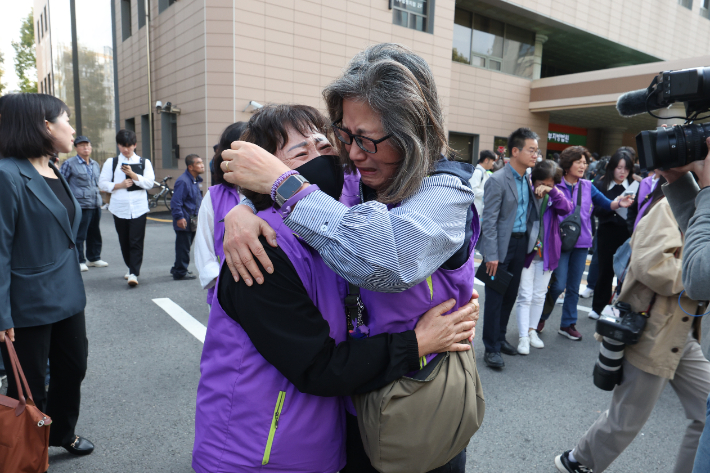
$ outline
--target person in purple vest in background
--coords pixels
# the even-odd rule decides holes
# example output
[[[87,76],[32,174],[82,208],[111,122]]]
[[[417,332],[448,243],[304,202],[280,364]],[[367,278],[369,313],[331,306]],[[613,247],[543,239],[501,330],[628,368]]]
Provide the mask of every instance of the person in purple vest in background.
[[[223,132],[215,149],[215,154],[211,162],[216,164],[213,174],[212,186],[208,190],[203,199],[198,216],[197,233],[195,239],[195,263],[203,289],[207,289],[207,303],[211,305],[221,264],[224,260],[223,244],[224,226],[223,220],[228,211],[240,203],[240,195],[235,185],[224,181],[224,174],[220,166],[222,161],[221,154],[225,149],[229,149],[232,142],[238,140],[246,127],[246,122],[241,121],[229,125]]]
[[[641,181],[635,198],[635,205],[629,207],[627,215],[627,227],[630,235],[632,234],[641,219],[644,215],[646,210],[651,204],[653,196],[652,194],[655,189],[667,182],[665,178],[658,173],[652,170],[647,177]]]
[[[536,329],[542,313],[547,287],[553,271],[557,268],[561,252],[561,243],[559,227],[559,215],[568,214],[574,206],[556,186],[561,183],[561,169],[553,160],[545,160],[536,164],[531,173],[531,179],[534,189],[535,198],[541,202],[539,206],[541,217],[533,231],[537,236],[537,241],[531,253],[527,255],[522,273],[517,300],[518,304],[517,317],[519,335],[518,354],[528,355],[531,347],[543,349],[544,344],[537,335]]]
[[[434,352],[470,349],[470,345],[454,343],[473,335],[474,322],[462,320],[474,312],[475,302],[447,317],[439,317],[454,306],[454,301],[447,301],[432,308],[410,329],[348,341],[344,300],[348,285],[326,266],[322,258],[283,223],[282,214],[290,204],[282,201],[279,207],[269,195],[244,190],[245,195],[251,198],[260,217],[274,229],[278,246],[263,245],[276,270],[266,276],[263,284],[250,287],[242,280],[236,281],[223,263],[212,305],[201,363],[201,377],[198,389],[193,467],[198,473],[221,471],[336,472],[345,466],[345,399],[339,396],[376,389],[418,368],[421,357]],[[292,176],[297,184],[306,178],[312,193],[315,189],[334,199],[354,199],[342,167],[324,133],[328,123],[313,107],[294,105],[265,106],[254,114],[241,138],[259,145],[298,172]],[[422,304],[417,313],[417,319],[431,304]]]
[[[546,305],[537,329],[538,334],[542,331],[554,307],[554,302],[564,290],[565,295],[560,326],[558,333],[572,340],[577,341],[582,339],[582,334],[576,330],[578,300],[581,281],[586,264],[586,257],[592,245],[591,221],[593,208],[597,206],[609,211],[629,207],[633,202],[633,196],[620,197],[613,201],[604,196],[590,181],[582,178],[587,168],[590,154],[588,150],[581,146],[571,146],[560,153],[559,164],[563,171],[563,181],[556,186],[573,203],[573,208],[568,214],[559,216],[561,222],[576,209],[578,192],[581,188],[581,214],[582,226],[580,235],[575,247],[570,251],[561,253],[559,264],[554,273],[555,281],[548,290]]]
[[[473,290],[474,270],[471,249],[478,236],[478,216],[473,207],[474,196],[469,183],[473,169],[469,164],[451,162],[443,158],[449,151],[442,113],[432,72],[425,60],[405,47],[395,44],[378,44],[354,56],[342,76],[325,88],[324,97],[339,147],[341,161],[351,172],[359,172],[360,187],[354,198],[338,200],[305,184],[298,186],[294,176],[284,178],[288,168],[275,157],[252,144],[239,142],[223,153],[226,180],[263,194],[273,191],[282,195],[282,222],[319,254],[327,265],[351,284],[360,288],[367,315],[365,323],[370,335],[401,332],[416,326],[420,306],[432,307],[450,298],[460,307],[468,301]],[[259,235],[272,246],[275,233],[267,220],[251,217],[245,201],[225,218],[225,258],[234,277],[259,285],[278,272],[259,240]],[[361,443],[357,417],[347,414],[348,465],[341,472],[374,472]],[[465,449],[445,465],[433,471],[463,472],[465,468]],[[431,356],[420,359],[421,366],[431,361]],[[266,279],[255,260],[267,271]]]

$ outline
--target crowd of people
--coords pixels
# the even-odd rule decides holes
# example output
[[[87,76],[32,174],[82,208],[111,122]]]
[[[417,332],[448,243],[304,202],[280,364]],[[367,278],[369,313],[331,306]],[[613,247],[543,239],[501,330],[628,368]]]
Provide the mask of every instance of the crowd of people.
[[[684,293],[683,255],[690,217],[681,186],[699,191],[691,174],[664,170],[641,178],[632,148],[621,147],[611,157],[598,159],[582,146],[570,146],[550,160],[540,156],[538,135],[528,128],[516,128],[508,138],[508,159],[484,150],[475,166],[452,159],[433,76],[424,59],[398,44],[380,44],[361,51],[323,93],[329,117],[305,105],[269,105],[256,111],[249,120],[225,127],[211,163],[212,185],[202,197],[204,163],[198,155],[185,156],[186,170],[176,181],[170,208],[176,237],[173,279],[200,279],[210,310],[197,393],[193,461],[195,471],[281,471],[364,472],[389,471],[410,461],[421,472],[464,472],[468,440],[482,423],[485,406],[472,346],[479,311],[474,280],[486,280],[483,319],[484,364],[497,371],[506,367],[502,355],[526,355],[545,346],[540,336],[558,300],[563,302],[558,334],[575,342],[583,337],[576,327],[581,284],[588,259],[592,259],[583,297],[593,297],[590,318],[597,319],[618,299],[649,316],[639,343],[625,347],[622,382],[615,388],[611,404],[574,447],[553,459],[560,473],[603,472],[638,435],[666,384],[674,387],[690,421],[673,471],[700,473],[710,471],[710,435],[707,431],[705,401],[710,406],[710,364],[699,347],[700,321],[707,305],[700,290]],[[36,405],[53,419],[49,442],[79,456],[92,453],[94,444],[75,433],[88,349],[84,312],[86,298],[80,272],[108,266],[101,258],[101,192],[107,193],[130,287],[138,286],[148,210],[147,192],[156,177],[150,161],[135,154],[136,134],[128,129],[117,133],[118,155],[101,166],[91,158],[90,138],[74,137],[66,104],[45,94],[18,94],[0,98],[0,340],[12,339]],[[416,387],[436,378],[459,402],[442,402]],[[623,282],[615,285],[614,255],[625,244],[631,248]],[[384,420],[374,400],[398,388],[390,409],[410,411]],[[517,303],[518,346],[507,339],[508,320]],[[73,149],[77,152],[58,169],[49,158]],[[59,278],[70,283],[61,294],[44,290]],[[17,398],[21,390],[11,375],[7,396]],[[188,270],[193,241],[198,277]],[[2,342],[2,358],[8,367],[11,354]],[[432,441],[433,432],[453,448]],[[52,381],[44,391],[48,362]],[[62,238],[40,239],[49,230]],[[476,250],[483,260],[476,272]],[[21,123],[33,125],[19,134]]]

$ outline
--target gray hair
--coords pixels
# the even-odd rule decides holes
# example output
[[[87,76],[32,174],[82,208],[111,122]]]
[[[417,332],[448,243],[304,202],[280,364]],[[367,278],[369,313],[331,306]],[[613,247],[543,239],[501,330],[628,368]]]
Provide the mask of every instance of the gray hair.
[[[343,119],[343,99],[366,102],[380,117],[385,135],[391,134],[391,142],[403,156],[395,175],[385,190],[378,192],[378,201],[385,203],[397,203],[413,195],[419,188],[423,179],[432,172],[443,151],[449,153],[443,118],[433,75],[426,61],[405,46],[392,43],[383,43],[366,48],[352,59],[342,76],[326,87],[323,94],[331,118],[335,123]],[[340,155],[346,165],[354,172],[355,167],[344,147],[340,145]]]

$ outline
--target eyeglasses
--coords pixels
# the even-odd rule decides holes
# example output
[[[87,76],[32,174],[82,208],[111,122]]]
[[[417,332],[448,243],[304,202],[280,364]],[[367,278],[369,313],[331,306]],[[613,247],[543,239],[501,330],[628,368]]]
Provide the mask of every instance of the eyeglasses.
[[[377,152],[377,145],[393,136],[392,135],[388,135],[378,140],[374,140],[370,138],[359,135],[353,135],[348,131],[338,126],[333,123],[332,125],[335,135],[343,144],[350,145],[354,140],[359,148],[368,153],[373,154]]]

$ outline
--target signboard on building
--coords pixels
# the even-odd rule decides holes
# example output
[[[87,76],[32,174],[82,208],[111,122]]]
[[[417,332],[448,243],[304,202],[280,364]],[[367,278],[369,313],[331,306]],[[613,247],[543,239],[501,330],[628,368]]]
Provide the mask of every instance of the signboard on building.
[[[551,151],[559,152],[570,146],[586,146],[587,142],[587,129],[550,123],[549,126],[547,138],[547,148],[548,152]]]

